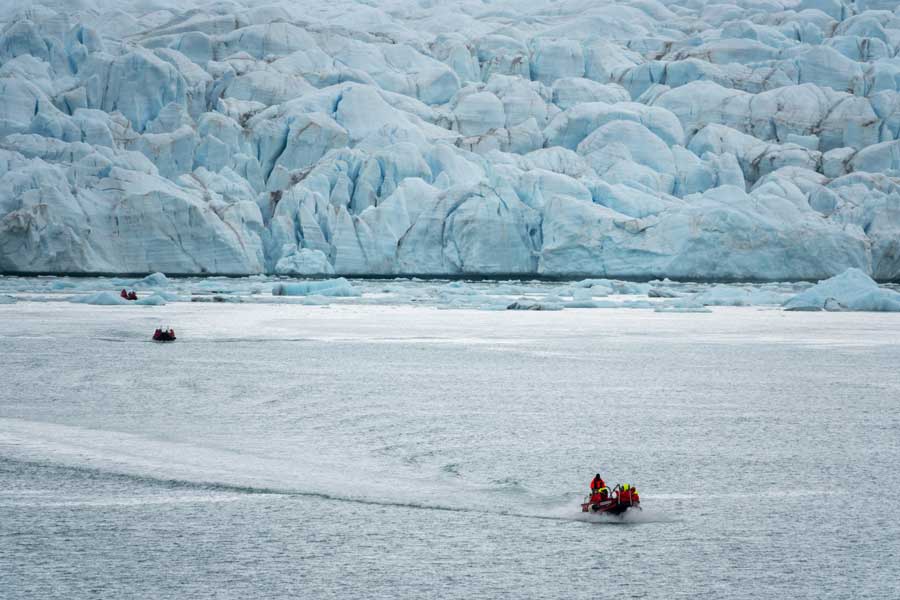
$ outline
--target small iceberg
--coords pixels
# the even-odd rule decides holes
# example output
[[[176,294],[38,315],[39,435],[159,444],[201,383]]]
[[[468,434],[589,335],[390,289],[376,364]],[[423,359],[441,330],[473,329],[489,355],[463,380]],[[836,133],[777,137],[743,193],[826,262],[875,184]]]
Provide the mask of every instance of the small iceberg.
[[[344,278],[337,278],[326,280],[297,282],[295,283],[277,283],[273,286],[272,293],[273,296],[307,296],[314,295],[334,297],[357,297],[363,295],[351,285],[349,281]]]
[[[169,284],[169,280],[166,275],[160,272],[155,272],[139,280],[133,282],[133,287],[145,288],[160,287],[164,287]]]
[[[838,275],[823,281],[788,300],[784,305],[784,309],[790,311],[861,311],[900,312],[900,293],[881,287],[860,269],[851,268]]]

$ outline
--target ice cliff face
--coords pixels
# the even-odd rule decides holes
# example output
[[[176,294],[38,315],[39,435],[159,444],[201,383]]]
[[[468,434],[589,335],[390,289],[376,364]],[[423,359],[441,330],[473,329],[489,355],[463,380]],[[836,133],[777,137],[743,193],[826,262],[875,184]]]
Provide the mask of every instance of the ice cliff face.
[[[824,278],[854,267],[879,279],[900,279],[900,7],[882,0],[743,0],[728,4],[688,0],[482,2],[473,0],[356,2],[155,0],[46,0],[5,4],[0,23],[0,271],[333,274],[521,274],[781,279]]]

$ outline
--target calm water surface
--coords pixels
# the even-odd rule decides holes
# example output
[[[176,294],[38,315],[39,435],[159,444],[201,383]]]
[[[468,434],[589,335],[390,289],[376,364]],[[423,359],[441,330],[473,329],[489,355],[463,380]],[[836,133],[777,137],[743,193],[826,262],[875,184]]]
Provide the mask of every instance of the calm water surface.
[[[22,302],[0,308],[0,598],[598,598],[898,598],[897,566],[900,562],[900,317],[874,314],[793,313],[751,308],[715,309],[712,314],[661,314],[643,310],[567,310],[559,312],[478,312],[417,307],[178,304],[144,309]],[[577,506],[593,473],[599,470],[609,482],[631,481],[640,488],[646,510],[625,522],[583,518]],[[167,346],[146,341],[157,323],[172,323],[181,339]]]

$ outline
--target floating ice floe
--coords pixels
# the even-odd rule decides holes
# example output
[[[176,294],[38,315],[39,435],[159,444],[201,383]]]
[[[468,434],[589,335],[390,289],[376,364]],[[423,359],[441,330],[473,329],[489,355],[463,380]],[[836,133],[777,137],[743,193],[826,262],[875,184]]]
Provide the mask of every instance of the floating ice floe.
[[[679,297],[679,294],[670,289],[663,287],[652,287],[648,292],[648,297],[653,298],[675,298]]]
[[[105,291],[85,296],[72,297],[69,301],[76,303],[97,305],[114,306],[120,305],[123,306],[131,305],[133,302],[123,298],[116,292]]]
[[[241,297],[237,296],[226,296],[215,294],[210,295],[195,295],[191,297],[190,301],[196,303],[242,303],[243,301]]]
[[[148,306],[160,306],[167,304],[167,298],[159,294],[153,294],[139,298],[140,299],[132,301],[122,298],[117,292],[107,291],[103,291],[88,295],[71,297],[70,301],[76,303],[112,306],[127,306],[131,305]]]
[[[134,302],[134,304],[146,306],[161,306],[167,304],[167,298],[160,294],[151,294],[151,295],[141,298]]]
[[[506,306],[507,310],[541,311],[554,311],[563,310],[561,304],[554,302],[539,302],[526,299],[521,299],[513,302]]]
[[[781,292],[753,287],[747,288],[742,286],[728,285],[716,285],[703,292],[697,294],[690,300],[695,304],[703,306],[753,306],[766,305],[781,306],[790,295]]]
[[[654,308],[654,312],[665,313],[711,313],[713,310],[701,305],[661,305]]]
[[[900,312],[900,293],[889,289],[882,288],[873,280],[863,272],[857,269],[849,269],[843,273],[823,281],[787,301],[784,305],[786,311],[816,311],[820,310],[837,311],[879,311]]]
[[[339,297],[354,297],[362,295],[359,291],[355,289],[349,281],[344,278],[339,278],[330,280],[314,281],[310,281],[287,283],[277,283],[272,287],[272,296],[316,296]]]

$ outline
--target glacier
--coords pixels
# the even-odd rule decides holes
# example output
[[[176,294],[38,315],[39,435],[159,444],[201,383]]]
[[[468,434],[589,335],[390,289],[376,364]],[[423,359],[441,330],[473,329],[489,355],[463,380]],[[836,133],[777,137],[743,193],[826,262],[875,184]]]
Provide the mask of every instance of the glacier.
[[[691,0],[554,1],[407,0],[314,2],[303,0],[22,0],[0,8],[0,273],[61,273],[324,276],[385,275],[654,278],[706,280],[822,280],[848,271],[883,281],[900,280],[900,6],[878,0],[746,0],[720,4]],[[673,310],[701,310],[705,304],[757,304],[751,292],[715,291]],[[603,305],[582,291],[563,303]]]

